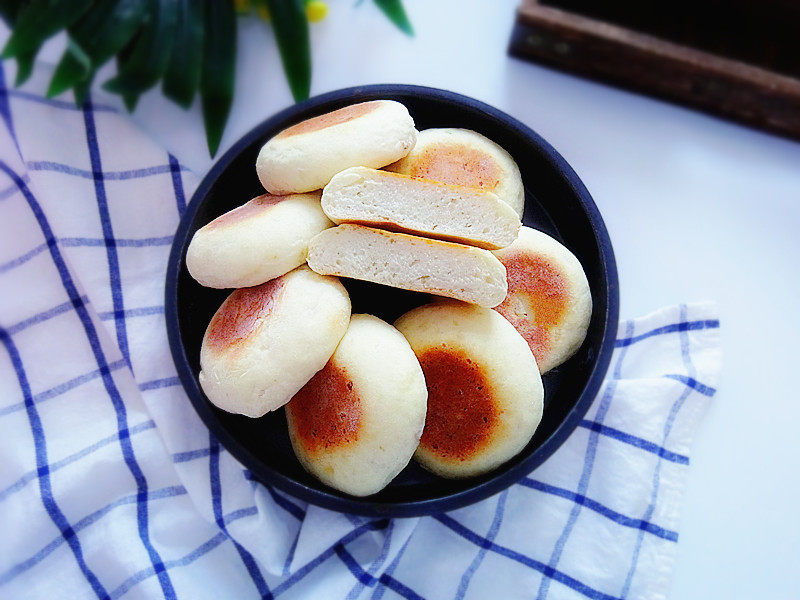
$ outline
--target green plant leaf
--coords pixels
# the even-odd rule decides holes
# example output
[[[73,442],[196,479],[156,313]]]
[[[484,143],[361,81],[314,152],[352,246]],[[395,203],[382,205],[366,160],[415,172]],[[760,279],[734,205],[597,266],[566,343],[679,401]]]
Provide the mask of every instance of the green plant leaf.
[[[56,96],[73,87],[78,83],[86,79],[92,70],[92,65],[89,56],[73,41],[69,38],[67,47],[58,64],[52,78],[46,94],[49,99]]]
[[[98,68],[113,56],[120,52],[129,42],[140,27],[147,14],[148,0],[99,0],[92,9],[70,27],[68,31],[70,37],[89,57],[94,68]]]
[[[124,57],[118,56],[118,75],[105,83],[102,87],[110,92],[125,95],[140,94],[155,85],[166,70],[172,48],[177,12],[177,3],[173,0],[151,0],[150,18],[146,20],[139,34],[135,40],[130,54]]]
[[[177,0],[177,24],[174,36],[173,47],[169,63],[163,78],[162,88],[164,95],[185,108],[190,107],[199,85],[202,61],[203,33],[203,2],[195,0]]]
[[[311,59],[309,35],[309,27],[305,12],[303,0],[264,0],[269,11],[285,74],[295,101],[299,101],[308,97],[310,92],[311,74]]]
[[[32,51],[27,51],[16,56],[17,67],[17,71],[15,79],[15,86],[22,85],[31,75],[36,55],[38,52],[38,48]]]
[[[0,16],[7,26],[12,27],[16,19],[19,10],[22,6],[21,0],[0,0]]]
[[[211,156],[216,154],[229,114],[232,103],[235,73],[237,22],[232,2],[228,0],[205,0],[205,30],[200,88],[203,114],[208,146]]]
[[[414,35],[413,28],[403,7],[402,0],[373,0],[380,9],[389,19],[393,23],[403,32],[410,36]]]
[[[92,0],[33,0],[25,6],[18,13],[13,31],[2,52],[2,57],[7,58],[16,56],[38,50],[45,40],[67,27],[81,16],[92,5]]]
[[[73,92],[75,99],[76,106],[80,108],[84,105],[88,97],[91,86],[95,76],[95,72],[93,69],[86,78],[76,83],[73,88]]]

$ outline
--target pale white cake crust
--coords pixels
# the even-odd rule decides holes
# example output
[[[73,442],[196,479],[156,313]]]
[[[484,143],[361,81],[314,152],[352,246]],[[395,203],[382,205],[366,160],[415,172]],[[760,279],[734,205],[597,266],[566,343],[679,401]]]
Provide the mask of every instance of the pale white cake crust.
[[[187,250],[186,263],[190,274],[202,285],[214,288],[237,288],[255,286],[286,273],[306,262],[309,239],[323,230],[333,225],[321,209],[319,192],[278,197],[262,196],[216,219],[196,232]]]
[[[223,410],[252,417],[259,417],[284,405],[330,358],[348,326],[351,308],[348,293],[336,278],[322,276],[303,266],[259,287],[236,290],[228,297],[215,314],[205,334],[201,348],[199,382],[209,401]],[[220,319],[225,325],[215,324]]]
[[[292,127],[267,141],[258,155],[256,169],[261,183],[268,192],[275,194],[310,191],[323,188],[337,172],[353,166],[365,166],[377,168],[387,165],[405,156],[415,144],[417,134],[414,123],[405,106],[395,101],[379,100],[350,106]]]

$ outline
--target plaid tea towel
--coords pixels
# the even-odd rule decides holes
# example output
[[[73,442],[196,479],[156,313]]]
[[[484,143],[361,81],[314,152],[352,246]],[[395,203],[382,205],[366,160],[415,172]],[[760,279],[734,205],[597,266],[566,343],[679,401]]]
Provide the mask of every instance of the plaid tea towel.
[[[162,302],[167,255],[180,215],[199,178],[140,132],[117,109],[94,98],[79,110],[67,99],[46,100],[41,94],[48,76],[44,66],[24,90],[9,89],[0,71],[0,438],[0,598],[24,598],[370,598],[664,598],[668,592],[678,538],[677,526],[692,437],[715,389],[720,360],[717,317],[713,305],[675,306],[622,324],[609,378],[584,421],[552,458],[520,483],[483,502],[451,513],[417,519],[375,520],[328,512],[258,483],[209,435],[180,387],[168,350]]]

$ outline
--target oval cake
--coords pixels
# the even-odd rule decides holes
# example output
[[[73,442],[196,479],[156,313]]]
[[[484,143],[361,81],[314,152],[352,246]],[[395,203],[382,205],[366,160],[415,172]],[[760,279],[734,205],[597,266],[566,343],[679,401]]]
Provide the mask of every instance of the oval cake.
[[[428,390],[428,408],[424,430],[415,457],[424,467],[443,477],[456,478],[475,476],[491,471],[517,454],[529,443],[541,419],[543,407],[543,389],[540,375],[532,354],[525,341],[509,323],[493,310],[451,301],[440,301],[411,310],[399,318],[395,325],[408,340],[422,367]]]
[[[502,200],[511,206],[521,218],[524,207],[524,188],[519,168],[509,153],[494,142],[475,131],[455,128],[435,128],[419,131],[414,148],[408,155],[387,169],[395,172],[460,186],[476,188],[495,193]]]
[[[195,233],[187,250],[186,263],[189,274],[202,285],[214,288],[238,288],[255,286],[286,273],[306,262],[310,239],[333,224],[321,209],[319,193],[276,196],[266,194],[253,199],[243,205],[216,218]]]
[[[253,417],[259,417],[284,405],[318,371],[326,364],[347,329],[350,316],[350,301],[346,290],[336,278],[318,275],[304,266],[259,286],[235,290],[223,303],[213,317],[205,333],[201,348],[199,382],[208,399],[216,406],[226,411]]]
[[[592,312],[592,301],[588,280],[578,259],[565,247],[547,234],[528,227],[522,227],[516,241],[511,245],[494,253],[507,269],[508,293],[504,301],[494,309],[510,321],[528,343],[536,359],[542,374],[561,364],[577,352],[586,336]]]
[[[265,143],[258,156],[256,166],[258,176],[265,189],[272,194],[309,191],[323,188],[336,173],[349,167],[362,166],[377,168],[390,164],[405,156],[415,144],[417,134],[413,120],[404,105],[388,100],[377,100],[352,105],[306,120],[282,131]]]
[[[348,329],[329,361],[292,399],[285,407],[291,442],[297,457],[306,470],[329,486],[355,496],[371,495],[383,489],[409,462],[418,444],[425,421],[427,390],[421,368],[407,341],[395,328],[373,315],[352,315]]]

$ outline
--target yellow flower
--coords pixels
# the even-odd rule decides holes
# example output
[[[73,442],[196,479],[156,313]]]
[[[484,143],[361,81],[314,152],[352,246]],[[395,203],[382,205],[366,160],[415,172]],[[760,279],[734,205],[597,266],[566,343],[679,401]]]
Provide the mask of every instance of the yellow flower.
[[[311,0],[306,2],[306,16],[310,22],[315,23],[322,21],[327,15],[329,7],[326,3],[321,0]]]
[[[234,0],[234,7],[236,12],[241,14],[245,14],[250,12],[252,8],[250,0]]]
[[[271,19],[269,11],[265,4],[258,3],[260,4],[257,7],[257,11],[259,18],[265,21],[270,21]]]

